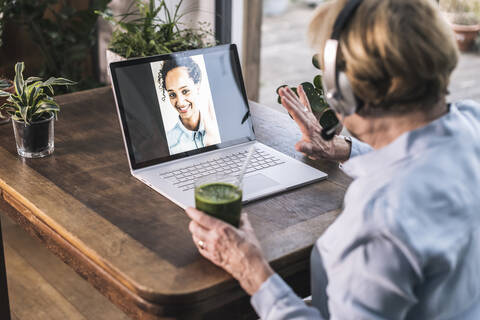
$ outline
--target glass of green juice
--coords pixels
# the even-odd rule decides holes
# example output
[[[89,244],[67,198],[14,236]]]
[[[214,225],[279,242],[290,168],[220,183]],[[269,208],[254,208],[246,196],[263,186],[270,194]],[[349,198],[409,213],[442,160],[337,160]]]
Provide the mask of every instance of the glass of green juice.
[[[196,208],[214,217],[238,227],[240,222],[240,217],[242,205],[242,187],[241,182],[237,181],[237,177],[232,175],[218,174],[213,174],[199,178],[195,183],[195,202]]]

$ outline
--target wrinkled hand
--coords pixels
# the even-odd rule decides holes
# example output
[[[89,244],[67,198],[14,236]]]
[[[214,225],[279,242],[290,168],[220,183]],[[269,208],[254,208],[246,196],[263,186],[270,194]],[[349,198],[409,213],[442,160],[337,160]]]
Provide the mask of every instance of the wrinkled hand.
[[[328,141],[324,140],[321,135],[322,128],[317,119],[313,113],[307,97],[301,85],[297,87],[298,96],[288,87],[279,88],[279,93],[282,104],[293,118],[299,127],[302,133],[302,138],[295,146],[296,150],[302,153],[312,159],[320,159],[337,160],[342,161],[348,159],[350,152],[350,146],[346,143],[344,139],[337,136],[333,139]]]
[[[243,289],[250,295],[254,294],[260,287],[262,283],[268,279],[273,272],[268,263],[263,256],[262,251],[246,213],[242,213],[239,230],[229,224],[208,215],[194,208],[187,208],[186,213],[192,220],[189,225],[189,229],[192,234],[193,241],[203,256],[225,270],[238,280]]]

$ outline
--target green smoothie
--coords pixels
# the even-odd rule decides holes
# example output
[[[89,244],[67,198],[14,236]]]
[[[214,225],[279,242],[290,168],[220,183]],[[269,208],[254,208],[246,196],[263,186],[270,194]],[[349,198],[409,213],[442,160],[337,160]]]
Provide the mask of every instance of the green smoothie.
[[[241,209],[242,193],[241,189],[232,184],[224,182],[214,182],[212,183],[208,183],[198,186],[195,190],[195,200],[196,208],[208,214],[233,225],[234,227],[239,227]]]

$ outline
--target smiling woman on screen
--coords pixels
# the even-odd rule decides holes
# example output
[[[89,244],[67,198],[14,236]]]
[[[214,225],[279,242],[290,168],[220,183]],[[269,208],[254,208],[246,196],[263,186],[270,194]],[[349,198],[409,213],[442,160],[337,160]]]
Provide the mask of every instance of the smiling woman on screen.
[[[321,55],[325,95],[330,105],[353,138],[325,135],[312,112],[302,88],[298,88],[299,97],[287,87],[279,90],[283,105],[293,117],[302,132],[302,138],[295,148],[309,157],[344,161],[342,168],[353,180],[346,192],[342,212],[313,246],[311,258],[312,307],[307,306],[270,267],[245,212],[239,230],[191,207],[185,210],[192,220],[189,226],[194,242],[202,255],[230,273],[251,296],[252,305],[262,319],[480,319],[480,105],[474,101],[445,102],[451,73],[457,64],[458,52],[453,34],[434,0],[340,0],[327,2],[319,7],[310,25],[310,40]],[[291,204],[292,214],[297,215],[302,205]],[[259,219],[276,219],[257,211]]]
[[[167,93],[171,104],[179,115],[178,121],[174,127],[167,132],[167,138],[169,146],[170,154],[174,154],[204,147],[220,143],[220,138],[214,114],[213,113],[213,108],[210,103],[204,109],[202,113],[200,104],[202,103],[200,86],[202,79],[202,73],[197,63],[190,57],[185,58],[166,60],[159,74],[163,88]]]

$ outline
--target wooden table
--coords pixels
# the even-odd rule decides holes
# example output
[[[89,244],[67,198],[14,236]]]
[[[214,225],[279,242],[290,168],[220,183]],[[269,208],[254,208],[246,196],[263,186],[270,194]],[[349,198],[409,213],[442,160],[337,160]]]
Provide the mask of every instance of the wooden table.
[[[189,221],[183,210],[130,175],[113,98],[110,87],[106,87],[57,97],[62,109],[55,127],[55,151],[52,156],[40,159],[23,159],[17,156],[11,125],[0,127],[0,187],[4,201],[0,201],[0,208],[34,237],[38,239],[78,273],[134,319],[195,318],[215,319],[256,318],[249,304],[249,298],[229,275],[200,256],[193,243],[187,226]],[[291,156],[313,165],[329,174],[328,180],[252,203],[245,207],[271,266],[301,295],[309,295],[309,258],[312,245],[338,214],[349,179],[340,171],[335,163],[324,161],[314,163],[298,154],[293,147],[300,134],[294,122],[286,115],[252,102],[251,109],[258,140]]]

